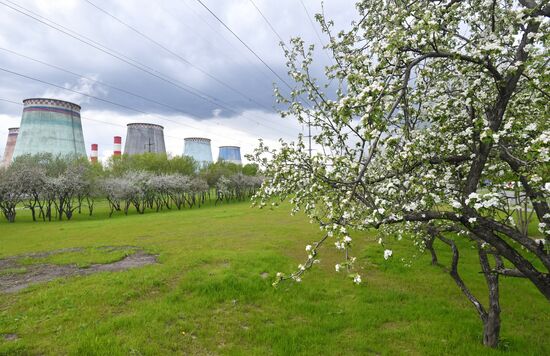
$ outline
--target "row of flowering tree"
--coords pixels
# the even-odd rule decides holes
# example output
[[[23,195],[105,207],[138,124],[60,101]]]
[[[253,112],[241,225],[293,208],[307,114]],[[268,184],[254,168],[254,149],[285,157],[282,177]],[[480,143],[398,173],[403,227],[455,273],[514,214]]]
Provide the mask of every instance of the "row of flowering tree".
[[[294,274],[279,273],[277,283],[288,278],[300,281],[304,272],[318,262],[319,248],[330,240],[344,254],[336,270],[347,271],[357,284],[363,277],[353,272],[352,231],[378,229],[382,245],[390,236],[411,239],[416,246],[430,249],[435,263],[434,239],[452,250],[450,275],[477,312],[483,324],[483,344],[492,347],[498,346],[500,329],[499,284],[503,276],[526,279],[550,301],[550,104],[549,28],[550,4],[545,0],[458,0],[376,1],[364,0],[357,3],[358,17],[349,31],[333,33],[333,23],[317,15],[329,43],[326,47],[333,53],[334,65],[326,69],[327,81],[313,77],[313,49],[297,38],[284,47],[291,75],[298,85],[287,97],[276,91],[279,102],[289,107],[281,114],[311,125],[319,154],[312,155],[302,139],[290,143],[282,142],[276,151],[261,144],[253,159],[265,169],[266,181],[256,198],[259,205],[276,204],[278,199],[289,197],[295,211],[302,210],[325,231],[323,237],[306,247],[308,258]],[[469,245],[478,253],[480,270],[487,284],[487,297],[475,296],[459,273],[459,246]],[[526,228],[531,223],[539,226],[535,236]],[[387,248],[384,257],[389,259],[393,252]]]
[[[165,209],[177,209],[199,207],[208,200],[223,196],[225,202],[249,198],[254,194],[261,184],[261,177],[245,175],[233,169],[223,171],[227,177],[222,174],[209,184],[207,178],[208,169],[204,172],[179,172],[174,168],[174,164],[162,163],[167,167],[171,170],[163,173],[156,163],[155,172],[147,171],[126,163],[125,169],[121,169],[124,163],[117,162],[113,169],[90,163],[85,160],[66,157],[53,157],[47,154],[19,157],[8,167],[0,170],[0,211],[9,222],[14,222],[18,209],[29,209],[34,221],[70,220],[75,213],[86,212],[92,216],[97,200],[107,200],[110,209],[109,216],[118,211],[127,214],[131,208],[142,214],[148,209],[158,211]],[[140,161],[163,163],[162,158],[141,157]],[[216,170],[225,165],[218,164]]]

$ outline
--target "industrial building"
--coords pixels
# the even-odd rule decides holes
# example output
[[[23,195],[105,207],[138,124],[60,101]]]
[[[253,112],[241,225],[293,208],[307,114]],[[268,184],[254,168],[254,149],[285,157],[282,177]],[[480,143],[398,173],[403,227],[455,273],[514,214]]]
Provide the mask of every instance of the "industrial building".
[[[10,128],[3,159],[1,165],[8,164],[16,157],[29,154],[49,153],[55,156],[79,156],[86,157],[86,152],[80,114],[81,109],[79,105],[66,101],[47,98],[31,98],[23,100],[24,105],[20,128]],[[129,123],[127,127],[127,134],[123,153],[131,155],[151,152],[153,153],[166,154],[166,149],[164,137],[164,126],[150,123]],[[203,137],[189,137],[184,139],[184,155],[192,157],[199,163],[199,167],[203,167],[213,162],[211,140]],[[240,146],[220,146],[218,160],[242,165]],[[114,136],[113,156],[120,156],[122,145],[122,137]],[[98,144],[91,144],[90,161],[98,162]]]
[[[211,140],[207,138],[196,137],[184,138],[184,155],[191,157],[198,162],[201,168],[206,166],[213,162],[212,156],[211,145]]]
[[[13,154],[13,159],[19,156],[27,154],[50,153],[56,156],[79,156],[86,157],[86,152],[82,128],[80,113],[81,107],[76,104],[61,100],[44,98],[30,98],[23,101],[24,106],[19,133]]]
[[[12,158],[16,143],[19,131],[19,128],[9,128],[8,131],[8,135],[6,144],[4,152],[3,160],[0,166],[5,166],[9,165],[12,160]]]
[[[91,147],[91,151],[90,160],[91,162],[96,163],[98,162],[98,144],[92,144]]]
[[[219,150],[218,160],[237,164],[242,164],[241,156],[240,151],[240,147],[236,146],[221,146],[220,145]]]
[[[114,136],[114,137],[113,156],[117,157],[121,156],[121,152],[122,138],[121,136]]]
[[[166,154],[166,151],[163,131],[164,127],[159,125],[148,123],[131,123],[127,125],[127,133],[124,151],[124,153],[129,155],[146,153],[148,152]]]

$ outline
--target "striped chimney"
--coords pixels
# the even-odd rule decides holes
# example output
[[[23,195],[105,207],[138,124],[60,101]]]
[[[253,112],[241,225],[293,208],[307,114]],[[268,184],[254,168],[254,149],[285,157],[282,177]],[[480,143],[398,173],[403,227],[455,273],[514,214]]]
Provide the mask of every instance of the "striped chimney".
[[[98,160],[98,144],[91,144],[91,152],[90,161],[94,163],[96,163]]]
[[[113,156],[121,156],[121,149],[122,137],[120,136],[114,136],[114,147]]]

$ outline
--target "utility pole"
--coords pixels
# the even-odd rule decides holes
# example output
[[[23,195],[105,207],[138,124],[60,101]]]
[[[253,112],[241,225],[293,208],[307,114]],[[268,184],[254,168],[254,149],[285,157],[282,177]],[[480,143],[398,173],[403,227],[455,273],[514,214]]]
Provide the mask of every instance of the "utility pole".
[[[312,144],[311,125],[311,118],[308,114],[308,119],[307,123],[308,127],[308,135],[306,136],[304,136],[308,138],[308,147],[309,157],[313,156],[312,155]],[[303,125],[302,127],[302,133],[303,131]]]
[[[309,118],[308,121],[308,130],[309,148],[309,156],[311,159],[312,153],[312,143],[311,126],[311,118]]]

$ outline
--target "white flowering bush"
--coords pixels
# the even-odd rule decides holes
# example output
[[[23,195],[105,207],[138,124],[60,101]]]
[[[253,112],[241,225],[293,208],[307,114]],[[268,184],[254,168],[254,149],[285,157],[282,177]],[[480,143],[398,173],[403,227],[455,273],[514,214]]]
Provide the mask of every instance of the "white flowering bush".
[[[526,278],[550,301],[550,256],[548,240],[550,236],[550,153],[550,95],[548,54],[550,4],[541,0],[418,1],[414,2],[366,1],[357,3],[359,15],[349,31],[334,34],[331,22],[318,14],[317,18],[329,38],[335,64],[326,70],[328,86],[311,75],[313,47],[296,37],[286,49],[290,76],[299,84],[287,97],[276,89],[277,100],[288,107],[281,115],[312,125],[315,144],[321,149],[311,155],[302,136],[295,142],[282,142],[276,151],[261,143],[253,158],[262,168],[266,178],[255,198],[257,206],[277,205],[278,200],[289,199],[293,212],[304,211],[323,231],[323,238],[307,247],[307,261],[292,274],[279,273],[275,284],[288,278],[300,281],[304,272],[318,262],[319,248],[328,241],[343,253],[343,260],[335,266],[336,272],[346,270],[355,283],[361,283],[361,276],[352,272],[355,259],[349,254],[353,241],[352,232],[378,228],[383,241],[389,236],[406,237],[421,249],[428,248],[437,262],[432,240],[439,239],[453,250],[451,276],[476,309],[484,326],[483,341],[486,346],[497,347],[500,329],[499,274]],[[471,293],[458,273],[459,254],[455,239],[466,239],[478,250],[481,269],[487,282],[489,301],[486,306]],[[542,238],[536,241],[525,228],[532,220],[537,222]],[[383,257],[388,260],[394,252],[386,248]]]

